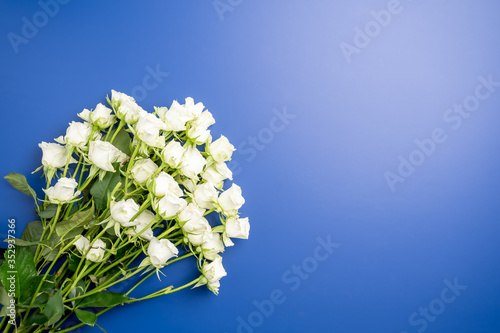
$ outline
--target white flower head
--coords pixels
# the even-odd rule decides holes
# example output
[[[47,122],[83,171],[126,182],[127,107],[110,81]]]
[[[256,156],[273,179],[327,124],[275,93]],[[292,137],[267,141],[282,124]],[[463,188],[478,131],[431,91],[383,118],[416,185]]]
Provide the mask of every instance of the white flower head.
[[[100,239],[95,239],[93,243],[88,251],[86,255],[86,259],[93,262],[100,262],[104,259],[106,246],[106,243]]]
[[[231,217],[226,220],[225,225],[225,232],[228,237],[233,238],[248,239],[249,235],[250,228],[249,219],[247,218]]]
[[[201,245],[202,251],[205,258],[211,260],[215,260],[217,254],[224,251],[224,245],[222,241],[219,233],[215,232],[208,232],[204,234],[203,242]]]
[[[173,140],[168,142],[168,143],[164,148],[162,152],[162,160],[171,167],[174,168],[178,168],[182,161],[182,160],[185,150],[178,141]]]
[[[94,165],[103,170],[108,171],[115,171],[113,167],[112,163],[118,162],[122,163],[127,160],[128,156],[122,152],[117,148],[109,142],[103,141],[97,140],[99,141],[90,141],[89,146],[88,158],[92,163]]]
[[[61,143],[66,143],[69,145],[76,147],[83,148],[88,142],[92,133],[92,125],[87,122],[78,122],[72,121],[66,131],[64,138],[62,136],[56,139],[55,138],[56,142]]]
[[[183,156],[183,160],[181,164],[180,171],[186,176],[193,179],[198,179],[198,175],[203,169],[206,163],[205,159],[202,155],[199,150],[194,147],[188,147],[185,152]]]
[[[163,171],[157,175],[154,179],[150,180],[148,186],[151,192],[157,197],[162,197],[168,193],[172,193],[176,196],[180,197],[184,194],[176,180],[169,174]]]
[[[132,199],[126,199],[128,200],[123,200],[116,202],[112,202],[110,210],[111,217],[114,221],[118,222],[121,226],[126,227],[134,226],[138,224],[136,220],[131,220],[138,212],[140,208],[138,204]]]
[[[160,199],[156,197],[153,201],[153,207],[157,214],[159,214],[162,218],[166,220],[174,218],[183,208],[187,206],[186,200],[177,196],[171,192],[168,193]]]
[[[74,180],[76,179],[63,177],[58,179],[57,183],[55,185],[44,190],[48,198],[51,203],[60,204],[72,202],[74,200],[80,195],[81,191],[75,191],[78,185],[78,183]]]
[[[152,147],[163,148],[165,144],[165,138],[160,135],[160,130],[166,130],[166,124],[162,120],[158,118],[153,114],[149,113],[145,111],[141,111],[140,116],[135,128],[138,138],[144,142],[148,145]]]
[[[194,202],[200,207],[206,209],[210,209],[214,208],[214,203],[217,199],[218,193],[214,186],[210,183],[207,182],[196,186],[194,190]]]
[[[237,184],[233,184],[229,189],[220,194],[217,202],[222,212],[228,216],[233,216],[237,214],[239,208],[245,203],[245,199],[242,197],[242,193],[241,189]]]
[[[108,108],[101,103],[100,102],[92,112],[86,109],[83,110],[78,116],[86,121],[91,123],[96,126],[102,129],[108,128],[110,126],[114,123],[115,117],[112,113],[112,109]]]
[[[171,106],[168,110],[166,107],[156,108],[156,111],[161,120],[166,124],[166,131],[182,131],[186,130],[186,122],[192,119],[184,107],[180,105],[177,101],[173,101]]]
[[[163,267],[169,259],[177,256],[179,251],[172,242],[167,239],[163,239],[159,240],[156,238],[152,238],[150,242],[147,250],[150,261],[153,266],[159,268]]]
[[[140,116],[140,112],[144,110],[139,106],[137,104],[133,98],[123,93],[117,92],[112,89],[112,98],[113,102],[119,105],[116,113],[118,118],[123,120],[130,125],[134,124],[138,121]]]
[[[227,275],[227,274],[222,264],[222,258],[217,255],[211,263],[205,262],[202,268],[202,272],[204,276],[207,281],[207,286],[210,290],[216,294],[218,293],[219,285],[220,287],[219,280],[223,277]]]
[[[154,213],[148,210],[146,210],[141,213],[134,219],[134,223],[137,223],[134,227],[127,230],[126,233],[130,235],[135,236],[140,233],[139,238],[146,240],[150,240],[154,237],[153,232],[151,227],[148,227],[155,218]]]
[[[204,170],[201,174],[202,178],[215,187],[219,189],[223,188],[224,180],[228,179],[232,180],[232,171],[227,167],[226,163],[222,162],[220,163],[216,163],[212,164]]]
[[[208,147],[207,151],[212,157],[216,162],[223,162],[231,160],[232,153],[236,150],[234,147],[228,140],[225,136],[221,135],[221,137],[211,143]]]
[[[158,167],[150,158],[146,158],[144,159],[140,159],[136,161],[130,172],[136,182],[142,185],[146,183],[153,175],[157,171]]]
[[[68,151],[65,146],[63,146],[57,143],[52,143],[42,142],[38,145],[42,150],[42,166],[50,168],[62,168],[65,166],[69,156]],[[70,158],[70,163],[78,163],[74,158]]]

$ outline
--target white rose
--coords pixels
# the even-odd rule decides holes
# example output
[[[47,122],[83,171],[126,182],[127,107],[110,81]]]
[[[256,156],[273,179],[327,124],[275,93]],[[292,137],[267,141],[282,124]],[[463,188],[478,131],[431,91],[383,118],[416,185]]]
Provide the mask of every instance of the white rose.
[[[210,232],[211,228],[208,222],[205,218],[201,217],[202,218],[188,220],[187,222],[183,224],[182,228],[189,240],[191,244],[196,246],[200,245],[204,242],[206,238],[206,234]]]
[[[119,106],[116,112],[118,118],[123,120],[129,124],[134,124],[138,121],[140,116],[140,112],[144,110],[139,106],[137,104],[133,98],[123,93],[117,92],[112,89],[112,100],[120,105]]]
[[[140,184],[145,184],[153,175],[157,171],[158,167],[151,159],[145,158],[147,159],[140,159],[136,161],[130,172],[135,180]]]
[[[235,215],[240,207],[245,203],[245,199],[242,197],[242,193],[241,189],[237,184],[233,184],[229,189],[220,194],[218,200],[218,204],[222,210],[226,215]]]
[[[187,136],[191,139],[198,144],[202,144],[206,142],[210,135],[210,130],[209,132],[208,127],[215,123],[215,121],[212,115],[209,111],[203,111],[196,119],[192,121],[189,128],[187,132]]]
[[[211,260],[215,260],[217,254],[224,251],[224,246],[219,233],[215,232],[209,232],[204,235],[204,237],[203,242],[201,246],[203,254],[205,258]]]
[[[140,111],[140,117],[136,125],[137,137],[148,145],[152,147],[162,148],[165,144],[165,138],[160,135],[160,130],[166,130],[166,126],[165,123],[154,115],[145,111]]]
[[[206,143],[210,135],[210,130],[200,126],[196,126],[192,125],[188,130],[187,132],[187,136],[195,143],[199,145],[202,144]]]
[[[192,179],[188,178],[186,178],[183,182],[182,180],[182,184],[189,192],[193,192],[195,188],[196,184]]]
[[[103,170],[108,171],[115,171],[113,167],[112,163],[118,162],[123,163],[129,157],[122,152],[109,142],[103,141],[90,141],[89,146],[88,158],[94,165]]]
[[[165,146],[162,152],[162,158],[164,162],[170,166],[170,167],[175,168],[179,167],[180,163],[182,162],[182,158],[185,151],[185,150],[178,141],[172,140]]]
[[[204,166],[205,166],[206,162],[205,158],[201,155],[200,151],[194,147],[188,147],[185,152],[183,156],[183,162],[182,160],[180,171],[186,176],[190,178],[196,179],[198,178],[198,174],[202,171]]]
[[[186,222],[190,220],[195,220],[203,217],[205,210],[199,207],[194,203],[190,203],[180,211],[178,215],[178,220],[181,225]]]
[[[207,168],[201,173],[202,178],[214,186],[219,189],[223,187],[223,183],[226,178],[232,180],[232,174],[231,170],[227,167],[226,163],[222,162],[220,163],[216,163],[211,165]]]
[[[204,183],[195,187],[194,194],[194,200],[199,207],[210,210],[210,209],[214,208],[214,203],[217,198],[218,194],[217,190],[215,188],[212,184],[208,183]]]
[[[66,131],[66,134],[64,138],[64,142],[68,144],[76,147],[80,147],[80,148],[85,146],[89,140],[92,132],[92,125],[87,122],[78,122],[72,121]],[[61,143],[62,136],[55,140]]]
[[[135,102],[134,98],[125,94],[125,93],[118,92],[114,90],[112,90],[112,100],[118,102]]]
[[[173,101],[172,106],[168,109],[165,107],[157,108],[156,111],[161,120],[166,124],[166,130],[171,131],[184,131],[186,128],[186,122],[192,119],[183,106],[180,105],[177,101]]]
[[[87,121],[102,129],[108,128],[110,126],[114,123],[115,117],[112,113],[112,109],[108,108],[101,103],[99,103],[96,107],[94,111],[91,112],[85,108],[78,116]]]
[[[136,123],[139,117],[139,113],[142,108],[140,108],[132,97],[122,93],[112,90],[112,100],[115,106],[117,117],[125,121],[129,124],[133,124]]]
[[[93,262],[101,262],[104,258],[105,253],[106,253],[104,249],[106,249],[106,243],[100,239],[95,239],[92,245],[86,255],[86,259]]]
[[[250,219],[246,218],[231,217],[226,220],[225,226],[226,236],[233,238],[248,239],[249,235],[250,227],[249,220]]]
[[[178,250],[173,243],[166,239],[159,240],[156,238],[152,238],[147,251],[152,265],[158,268],[163,267],[169,259],[178,255]]]
[[[85,237],[81,235],[79,235],[77,239],[73,244],[81,254],[85,254],[88,250],[90,246],[90,244],[89,240]]]
[[[150,190],[154,195],[158,197],[162,197],[166,194],[170,192],[179,197],[183,195],[183,192],[176,181],[171,175],[167,173],[162,171],[150,182],[149,186]]]
[[[219,280],[223,277],[227,275],[227,274],[222,264],[222,259],[220,256],[216,256],[214,260],[211,263],[205,262],[202,268],[202,272],[204,276],[207,280],[207,287],[217,295],[220,284]]]
[[[79,191],[75,191],[78,185],[75,179],[63,177],[59,179],[55,185],[44,190],[50,202],[53,203],[59,204],[71,202],[79,196],[81,192]]]
[[[131,221],[135,214],[137,214],[140,208],[138,204],[132,199],[128,199],[112,203],[110,211],[111,217],[113,220],[119,223],[124,227],[128,227],[137,225],[137,220]]]
[[[205,110],[191,123],[204,128],[207,128],[214,124],[215,124],[215,118],[214,120],[212,113],[207,110]]]
[[[189,97],[185,99],[184,109],[189,118],[189,120],[192,120],[200,116],[204,108],[204,105],[200,102],[196,104],[194,102],[193,98]]]
[[[216,162],[222,162],[230,160],[233,152],[235,149],[234,147],[228,140],[225,136],[221,135],[221,137],[213,142],[209,145],[207,151],[212,157]]]
[[[141,213],[137,217],[134,221],[136,223],[135,227],[128,230],[128,234],[134,236],[142,231],[139,237],[145,240],[150,240],[154,237],[153,232],[151,227],[148,227],[150,223],[154,220],[155,216],[151,211],[146,210]]]
[[[68,152],[65,147],[61,145],[56,143],[51,143],[43,142],[38,145],[42,150],[42,165],[46,167],[57,168],[61,168],[65,166],[68,158]],[[73,158],[71,158],[70,163],[77,163],[77,161]]]
[[[140,112],[144,110],[134,102],[122,102],[119,107],[117,113],[118,118],[124,120],[126,123],[131,125],[134,124],[139,120],[140,116]]]
[[[170,192],[160,199],[154,199],[153,204],[154,209],[162,218],[166,220],[171,219],[177,215],[179,211],[183,209],[187,204],[186,200],[177,196]]]

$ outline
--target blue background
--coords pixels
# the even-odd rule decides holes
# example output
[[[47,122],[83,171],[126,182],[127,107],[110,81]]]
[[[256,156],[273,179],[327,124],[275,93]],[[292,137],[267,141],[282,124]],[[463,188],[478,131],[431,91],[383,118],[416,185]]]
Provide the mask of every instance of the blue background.
[[[34,1],[2,0],[0,6],[1,175],[16,171],[25,174],[34,187],[41,188],[42,179],[30,173],[40,165],[41,152],[36,144],[58,137],[83,108],[92,108],[114,89],[134,95],[147,110],[190,96],[204,103],[215,116],[214,138],[224,133],[239,150],[234,155],[235,182],[242,187],[246,202],[241,213],[251,219],[251,239],[237,242],[222,255],[228,276],[223,279],[219,297],[201,288],[112,310],[99,318],[98,323],[110,333],[144,330],[178,332],[397,332],[500,332],[499,216],[500,184],[500,90],[498,85],[456,129],[446,116],[455,103],[470,102],[481,77],[500,81],[500,4],[496,1],[403,1],[381,27],[372,14],[392,6],[389,0],[336,1],[258,0],[253,1],[221,0],[217,11],[213,1],[73,1],[59,5],[58,12],[44,22],[43,6]],[[16,218],[19,233],[35,216],[31,199],[12,190],[5,180],[0,183],[2,234],[7,232],[7,218]],[[170,284],[178,285],[194,277],[192,261],[165,268],[166,277],[160,282],[154,279],[137,291],[136,297]],[[412,155],[418,166],[391,189],[385,177],[386,171],[397,175],[401,157],[407,160]],[[429,139],[438,127],[447,139],[435,145],[428,157],[419,152],[415,140]],[[466,286],[448,304],[440,300],[446,281]],[[38,31],[23,30],[30,37],[17,45],[10,42],[9,32],[22,36],[23,25],[36,19]],[[320,251],[323,261],[314,259],[319,237],[337,244],[332,254]],[[340,46],[357,42],[361,47],[347,58]],[[282,292],[278,304],[268,306],[274,289]],[[436,314],[427,319],[417,312],[430,306]],[[368,29],[371,36],[355,38],[357,29]],[[272,120],[285,111],[290,115],[287,121]],[[160,70],[156,80],[147,77],[150,71]],[[444,291],[449,299],[454,293]]]

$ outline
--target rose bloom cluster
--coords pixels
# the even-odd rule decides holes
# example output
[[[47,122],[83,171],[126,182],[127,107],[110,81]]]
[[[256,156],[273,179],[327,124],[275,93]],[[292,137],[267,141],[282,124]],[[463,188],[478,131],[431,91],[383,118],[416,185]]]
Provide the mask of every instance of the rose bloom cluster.
[[[64,136],[58,137],[53,144],[44,142],[38,144],[43,152],[42,163],[48,183],[53,185],[44,190],[48,202],[59,205],[82,200],[84,191],[87,186],[102,180],[110,173],[120,176],[121,182],[107,193],[108,200],[105,208],[98,216],[97,225],[107,232],[98,237],[84,233],[77,236],[73,244],[78,254],[91,262],[98,263],[110,258],[112,251],[104,240],[106,234],[113,234],[124,241],[142,246],[145,258],[140,265],[159,270],[170,260],[178,256],[180,249],[197,257],[201,276],[196,286],[205,284],[213,293],[218,293],[220,279],[226,275],[220,255],[226,247],[234,245],[232,238],[248,239],[250,226],[248,219],[240,216],[239,211],[245,201],[240,187],[234,183],[223,190],[226,180],[232,180],[232,172],[225,163],[231,159],[234,148],[224,135],[214,141],[208,128],[216,122],[211,113],[190,97],[181,105],[175,100],[170,107],[157,107],[152,114],[142,109],[133,98],[120,92],[112,91],[109,107],[99,103],[93,111],[85,109],[77,115],[84,121],[70,123]],[[116,141],[125,134],[129,141],[127,149],[120,148]],[[217,220],[217,225],[210,225],[208,213]],[[60,170],[64,175],[56,181],[51,181]]]

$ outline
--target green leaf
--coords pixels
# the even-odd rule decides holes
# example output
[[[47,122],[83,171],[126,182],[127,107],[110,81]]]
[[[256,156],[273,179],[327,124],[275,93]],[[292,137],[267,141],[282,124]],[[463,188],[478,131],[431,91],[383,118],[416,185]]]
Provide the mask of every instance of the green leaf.
[[[29,280],[35,276],[37,272],[34,263],[34,259],[33,255],[29,249],[25,247],[17,247],[14,249],[10,249],[6,252],[5,257],[6,260],[0,268],[0,279],[9,294],[14,286],[16,299],[20,296],[20,291],[27,287],[29,283]]]
[[[81,259],[75,254],[72,253],[68,255],[68,269],[73,272],[76,272],[77,269]]]
[[[81,233],[83,230],[82,228],[87,225],[92,221],[94,213],[94,206],[92,205],[89,209],[82,211],[78,212],[72,216],[69,220],[63,221],[56,224],[56,232],[59,237],[64,240],[66,239],[73,238]]]
[[[75,313],[78,318],[81,322],[93,327],[95,324],[97,319],[97,315],[95,313],[88,311],[77,309],[75,309]]]
[[[123,128],[118,132],[112,144],[121,151],[130,157],[131,153],[130,148],[131,138],[128,132]],[[114,134],[114,132],[110,134],[109,139],[110,140]]]
[[[33,221],[28,224],[25,228],[22,234],[21,239],[27,242],[39,242],[43,233],[43,225],[41,221]],[[36,251],[37,246],[31,246],[30,250],[34,254]]]
[[[12,243],[12,242],[17,246],[22,246],[26,247],[27,246],[31,246],[39,244],[39,242],[30,242],[20,239],[15,238],[12,238],[4,240],[4,242]]]
[[[97,209],[102,210],[106,209],[108,200],[107,196],[109,191],[110,193],[121,180],[120,172],[115,170],[115,172],[107,172],[103,179],[100,181],[96,181],[93,185],[90,191],[95,203]]]
[[[94,307],[109,307],[117,305],[123,303],[129,299],[129,297],[122,293],[109,292],[101,292],[94,294],[84,298],[78,306],[79,308]]]
[[[8,306],[11,302],[12,296],[11,298],[2,285],[0,288],[0,302],[4,307]]]
[[[14,188],[23,193],[29,196],[32,196],[37,204],[38,204],[36,192],[30,187],[25,176],[21,174],[17,173],[11,173],[4,177]]]
[[[59,291],[51,297],[48,301],[46,307],[45,305],[44,312],[45,316],[49,319],[48,325],[51,325],[55,323],[60,320],[64,312],[64,307],[62,295],[61,290],[57,290]]]
[[[48,293],[54,292],[55,284],[55,275],[48,275],[44,281],[35,300],[34,305],[42,305],[46,303],[48,299]],[[41,282],[43,278],[43,275],[32,277],[26,287],[21,290],[20,303],[26,304],[30,303]]]
[[[25,326],[30,327],[28,326],[42,325],[46,324],[48,322],[48,318],[43,314],[38,312],[37,313],[31,314],[29,316],[26,322],[25,321]]]
[[[79,280],[74,288],[71,289],[68,296],[70,297],[68,298],[75,298],[84,294],[86,290],[85,284],[83,280]],[[73,307],[80,302],[81,302],[81,299],[76,299],[78,300],[73,300],[72,303]]]
[[[42,211],[38,211],[37,213],[40,218],[45,219],[49,219],[55,216],[57,209],[57,205],[56,204],[52,204],[50,205]]]

